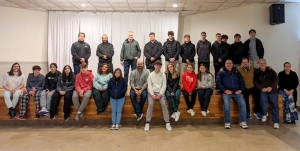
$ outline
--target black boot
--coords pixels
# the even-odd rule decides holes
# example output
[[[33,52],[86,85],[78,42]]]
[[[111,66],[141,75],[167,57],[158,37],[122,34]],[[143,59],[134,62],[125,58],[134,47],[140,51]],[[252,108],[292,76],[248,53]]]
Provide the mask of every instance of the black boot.
[[[10,119],[14,119],[15,115],[15,109],[11,107],[12,108],[9,108]]]

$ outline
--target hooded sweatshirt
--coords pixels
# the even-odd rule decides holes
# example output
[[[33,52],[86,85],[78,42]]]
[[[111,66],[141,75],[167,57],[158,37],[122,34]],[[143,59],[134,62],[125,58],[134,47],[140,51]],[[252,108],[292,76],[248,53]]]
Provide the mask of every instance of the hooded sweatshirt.
[[[34,87],[37,91],[40,91],[44,89],[45,81],[45,76],[41,74],[37,75],[39,76],[34,76],[33,72],[32,74],[31,72],[28,76],[26,84],[26,88],[27,92],[32,91],[30,90]]]
[[[82,89],[84,93],[89,90],[91,90],[93,86],[93,82],[94,76],[91,72],[87,71],[85,75],[84,74],[80,72],[80,73],[76,75],[75,91],[76,90],[79,94]]]
[[[71,92],[69,91],[74,91],[75,83],[75,76],[73,73],[72,76],[69,81],[67,77],[65,82],[64,82],[61,74],[61,76],[59,76],[56,89],[58,92],[62,91]]]
[[[93,83],[93,87],[98,90],[101,88],[103,88],[105,90],[107,89],[109,80],[112,78],[112,74],[110,73],[106,74],[98,74],[96,75],[94,80]]]
[[[84,58],[86,63],[88,64],[88,59],[90,58],[91,54],[91,49],[89,44],[85,42],[81,41],[76,41],[78,42],[73,43],[71,48],[72,60],[74,64],[78,64],[82,63],[80,61],[81,58]]]
[[[194,58],[196,53],[195,46],[190,40],[189,42],[182,44],[181,48],[181,52],[182,62],[185,63],[186,63],[187,58],[191,63],[195,62]]]
[[[57,85],[58,78],[61,74],[61,72],[57,70],[55,73],[50,72],[46,74],[45,81],[45,88],[43,89],[51,91],[56,89],[56,85]]]
[[[123,43],[121,51],[120,58],[121,61],[128,60],[133,60],[135,56],[136,57],[140,58],[141,52],[141,50],[139,44],[136,40],[133,39],[130,43],[127,38]]]
[[[198,79],[196,74],[194,73],[196,72],[190,72],[192,73],[186,72],[182,75],[182,77],[183,89],[187,91],[188,93],[192,93],[192,92],[196,87],[197,83],[197,79]]]

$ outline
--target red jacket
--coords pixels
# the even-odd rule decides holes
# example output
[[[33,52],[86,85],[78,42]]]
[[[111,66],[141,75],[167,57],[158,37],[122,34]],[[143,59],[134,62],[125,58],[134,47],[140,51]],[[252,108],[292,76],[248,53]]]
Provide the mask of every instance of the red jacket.
[[[187,91],[188,93],[192,93],[192,91],[196,88],[197,82],[198,79],[196,74],[195,73],[195,72],[190,73],[186,72],[182,75],[182,77],[183,89]]]
[[[76,75],[75,89],[79,94],[82,89],[84,93],[87,91],[92,89],[93,87],[93,82],[94,76],[91,72],[87,71],[87,73],[85,75],[80,72],[80,73]]]

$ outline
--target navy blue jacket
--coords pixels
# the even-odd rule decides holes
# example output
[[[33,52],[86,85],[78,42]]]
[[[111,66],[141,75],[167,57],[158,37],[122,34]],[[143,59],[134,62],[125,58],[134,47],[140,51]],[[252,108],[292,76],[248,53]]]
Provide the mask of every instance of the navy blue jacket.
[[[125,94],[127,90],[127,85],[124,79],[122,78],[121,80],[115,81],[112,79],[110,79],[109,83],[108,81],[108,86],[107,90],[111,98],[115,99],[119,99],[125,97]]]
[[[225,71],[221,72],[222,71],[218,72],[216,81],[218,89],[219,87],[220,89],[220,93],[223,94],[225,90],[229,90],[233,92],[234,93],[239,90],[244,91],[245,87],[243,79],[236,68],[232,68],[232,73],[230,73],[230,71],[225,68],[222,69]]]

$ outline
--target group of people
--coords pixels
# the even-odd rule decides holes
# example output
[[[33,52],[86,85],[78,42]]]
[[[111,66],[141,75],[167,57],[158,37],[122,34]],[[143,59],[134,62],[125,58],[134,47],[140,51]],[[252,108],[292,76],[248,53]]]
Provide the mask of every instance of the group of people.
[[[224,103],[225,128],[230,130],[230,98],[237,102],[240,112],[240,126],[245,129],[249,127],[246,123],[247,119],[251,119],[249,101],[249,95],[253,95],[255,107],[255,117],[265,122],[268,115],[267,109],[268,97],[271,103],[274,128],[279,129],[279,118],[278,93],[282,94],[284,101],[284,122],[293,124],[298,118],[296,108],[298,77],[296,73],[291,70],[291,63],[284,63],[284,70],[277,75],[274,70],[266,65],[266,60],[263,59],[264,49],[261,41],[255,37],[256,31],[252,29],[249,32],[250,37],[244,44],[240,41],[241,35],[234,35],[235,41],[232,45],[227,44],[228,36],[217,33],[215,43],[211,44],[206,38],[206,33],[202,32],[201,37],[196,46],[191,42],[189,34],[184,36],[185,41],[182,45],[174,39],[174,31],[169,31],[167,40],[163,45],[155,39],[155,33],[151,32],[149,36],[150,40],[144,47],[145,64],[140,58],[141,52],[139,44],[133,37],[133,32],[128,32],[128,38],[123,42],[120,59],[124,69],[124,76],[119,68],[113,70],[113,63],[114,47],[108,40],[107,35],[102,35],[102,43],[98,45],[96,54],[99,58],[98,69],[96,76],[88,70],[88,60],[91,54],[90,46],[84,41],[85,33],[79,33],[77,42],[73,43],[71,50],[74,74],[70,65],[64,66],[62,73],[58,71],[55,63],[50,63],[50,72],[45,76],[40,73],[41,68],[33,65],[32,72],[27,76],[26,89],[23,93],[22,89],[25,85],[25,77],[22,73],[18,63],[13,64],[11,69],[3,78],[4,96],[9,111],[8,115],[13,119],[16,115],[15,110],[20,95],[22,96],[20,107],[19,120],[25,120],[27,104],[30,97],[34,98],[36,109],[36,118],[42,116],[49,115],[51,120],[54,120],[57,113],[57,107],[62,96],[64,96],[63,112],[65,122],[69,119],[71,111],[70,107],[73,103],[77,111],[75,119],[79,120],[84,117],[83,112],[91,96],[93,96],[97,109],[96,113],[99,115],[104,112],[109,102],[112,108],[112,129],[119,129],[128,82],[130,86],[130,96],[137,121],[142,120],[144,103],[148,100],[148,106],[144,130],[149,132],[154,102],[159,99],[162,108],[163,116],[167,130],[172,131],[166,99],[169,103],[169,109],[175,121],[179,121],[180,115],[178,108],[180,100],[180,95],[182,91],[187,107],[187,113],[194,117],[195,113],[194,108],[197,94],[201,107],[201,114],[207,117],[210,99],[216,84],[216,88],[220,90]],[[216,78],[209,72],[210,60],[210,54],[212,54]],[[182,63],[186,66],[184,74],[179,73],[179,55],[182,57]],[[165,72],[161,71],[162,62],[161,55],[165,55],[167,67]],[[198,54],[198,74],[194,73],[195,63],[194,56]],[[130,66],[132,71],[129,77]]]

